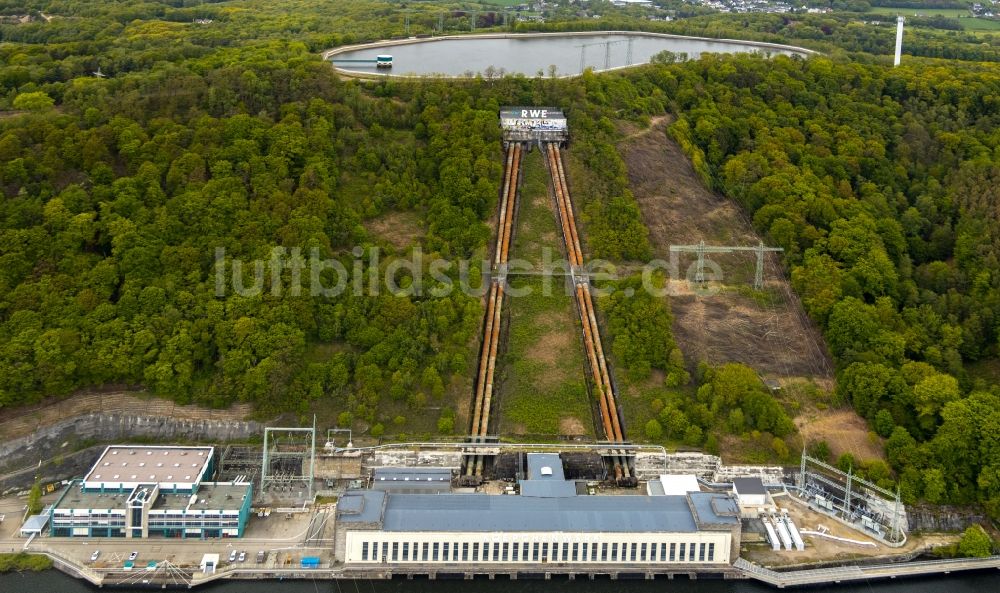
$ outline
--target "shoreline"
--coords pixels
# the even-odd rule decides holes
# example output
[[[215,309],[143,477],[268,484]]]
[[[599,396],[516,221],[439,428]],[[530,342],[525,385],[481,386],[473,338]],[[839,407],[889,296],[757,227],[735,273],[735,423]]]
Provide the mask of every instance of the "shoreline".
[[[598,31],[545,32],[523,33],[490,33],[459,35],[447,35],[436,37],[411,37],[403,39],[394,39],[347,45],[328,49],[319,53],[325,62],[329,62],[332,57],[350,51],[452,40],[479,39],[512,39],[558,37],[591,37],[616,35],[736,44],[763,49],[782,50],[808,57],[821,54],[817,51],[797,46],[768,42],[736,39],[704,37],[652,32],[607,30],[609,31]],[[441,79],[454,80],[466,79],[465,76],[434,74],[415,75],[409,74],[377,73],[353,70],[331,64],[334,70],[341,75],[364,79],[378,79],[384,77],[401,80]],[[604,73],[650,64],[645,62],[605,69],[594,69],[594,73]],[[559,75],[557,78],[574,78],[583,73]]]
[[[555,579],[578,580],[649,580],[682,577],[690,579],[753,580],[775,589],[839,584],[862,581],[949,575],[955,572],[975,572],[1000,569],[1000,555],[983,558],[965,558],[934,560],[920,560],[834,567],[799,568],[783,571],[766,568],[740,558],[727,568],[696,566],[652,567],[612,565],[579,568],[571,565],[547,564],[528,566],[501,565],[493,567],[484,565],[473,568],[459,566],[449,567],[420,565],[387,567],[378,569],[342,567],[318,568],[229,568],[209,574],[193,573],[186,583],[177,583],[175,572],[170,582],[156,578],[157,572],[149,574],[144,585],[168,588],[193,588],[219,581],[262,580],[277,582],[287,580],[335,580],[346,579],[391,580],[395,578],[439,580],[471,580],[477,577],[487,577],[491,580],[549,580]],[[138,575],[142,570],[127,571],[115,569],[97,571],[45,550],[27,553],[47,556],[56,570],[99,587],[113,587],[125,584],[121,580]]]

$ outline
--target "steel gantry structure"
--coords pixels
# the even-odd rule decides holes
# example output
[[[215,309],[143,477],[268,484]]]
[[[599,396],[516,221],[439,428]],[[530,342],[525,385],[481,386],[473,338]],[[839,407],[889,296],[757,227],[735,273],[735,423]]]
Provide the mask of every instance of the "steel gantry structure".
[[[756,264],[754,282],[754,288],[760,290],[763,286],[764,254],[768,252],[783,252],[782,248],[765,246],[762,241],[756,246],[707,246],[703,240],[695,245],[671,245],[668,250],[672,253],[695,253],[697,256],[695,281],[700,284],[705,282],[705,253],[714,253],[723,254],[737,252],[756,252]]]
[[[631,66],[633,59],[633,46],[634,38],[630,36],[627,40],[613,40],[589,43],[577,45],[576,47],[580,48],[580,73],[583,73],[586,67],[586,51],[587,47],[604,46],[604,70],[611,69],[611,47],[620,44],[626,44],[626,53],[625,66]]]
[[[303,488],[307,493],[307,500],[312,500],[315,470],[316,432],[316,420],[314,415],[312,427],[265,427],[263,445],[260,490],[260,495],[276,487],[288,489],[298,486]],[[284,444],[271,435],[286,435],[290,439]],[[305,442],[294,440],[294,434],[305,434]]]

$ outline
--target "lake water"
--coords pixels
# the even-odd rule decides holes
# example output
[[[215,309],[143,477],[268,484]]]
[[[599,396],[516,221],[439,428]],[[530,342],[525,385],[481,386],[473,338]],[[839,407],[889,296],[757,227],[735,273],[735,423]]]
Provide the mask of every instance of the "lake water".
[[[767,54],[808,55],[808,51],[795,48],[781,48],[727,41],[642,34],[599,34],[577,35],[560,34],[539,36],[515,35],[498,37],[490,36],[470,36],[408,41],[400,44],[378,47],[364,47],[343,52],[333,56],[335,66],[344,70],[367,73],[390,73],[394,75],[443,75],[455,77],[486,72],[489,67],[507,72],[535,76],[541,70],[547,77],[553,65],[557,76],[578,75],[586,67],[598,70],[648,63],[653,55],[665,50],[695,58],[704,53],[763,52]],[[379,54],[392,54],[394,66],[390,69],[376,69],[374,65],[341,63],[335,60],[373,60]]]
[[[265,581],[231,581],[194,589],[208,593],[274,593],[277,589],[284,593],[425,593],[591,593],[747,593],[775,593],[779,590],[749,581],[699,580],[695,581],[679,578],[672,581],[586,580],[569,581],[564,579],[509,581],[505,579],[465,581],[457,580],[413,580],[371,581],[367,580]],[[932,579],[883,581],[802,589],[789,589],[812,593],[986,593],[997,591],[1000,582],[994,571],[972,574],[956,575]],[[94,593],[102,590],[53,570],[37,573],[14,573],[0,574],[0,593]],[[110,590],[121,593],[146,592],[150,589],[115,588]]]

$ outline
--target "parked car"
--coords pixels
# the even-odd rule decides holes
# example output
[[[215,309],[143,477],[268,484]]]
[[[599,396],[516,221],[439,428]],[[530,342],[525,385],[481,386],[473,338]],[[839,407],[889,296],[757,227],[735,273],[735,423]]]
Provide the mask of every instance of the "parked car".
[[[89,561],[93,562],[97,561],[100,555],[100,550],[95,550],[92,554]]]
[[[128,560],[133,561],[138,557],[139,553],[137,551],[133,551],[128,555]]]
[[[265,562],[267,556],[267,552],[263,550],[257,552],[256,563],[260,564]]]
[[[244,562],[246,559],[246,552],[244,551],[240,551],[239,554],[238,558],[238,562]]]
[[[238,553],[235,549],[230,552],[229,558],[229,562],[235,562]]]

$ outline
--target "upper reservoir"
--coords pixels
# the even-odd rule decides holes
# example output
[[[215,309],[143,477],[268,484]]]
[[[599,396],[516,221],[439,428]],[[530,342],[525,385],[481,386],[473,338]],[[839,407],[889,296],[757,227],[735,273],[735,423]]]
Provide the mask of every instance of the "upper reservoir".
[[[556,76],[578,76],[586,67],[598,71],[648,63],[655,54],[665,50],[697,59],[702,53],[760,52],[769,55],[781,54],[806,56],[814,52],[800,48],[775,44],[676,36],[663,34],[615,32],[611,33],[562,33],[513,35],[499,34],[456,36],[422,39],[410,39],[334,49],[325,54],[340,70],[369,74],[375,73],[408,76],[434,75],[456,77],[486,73],[490,67],[496,72],[534,76],[541,72],[546,76],[550,76],[554,65]],[[375,68],[376,56],[387,54],[393,57],[393,68]],[[370,63],[352,61],[364,60]]]

